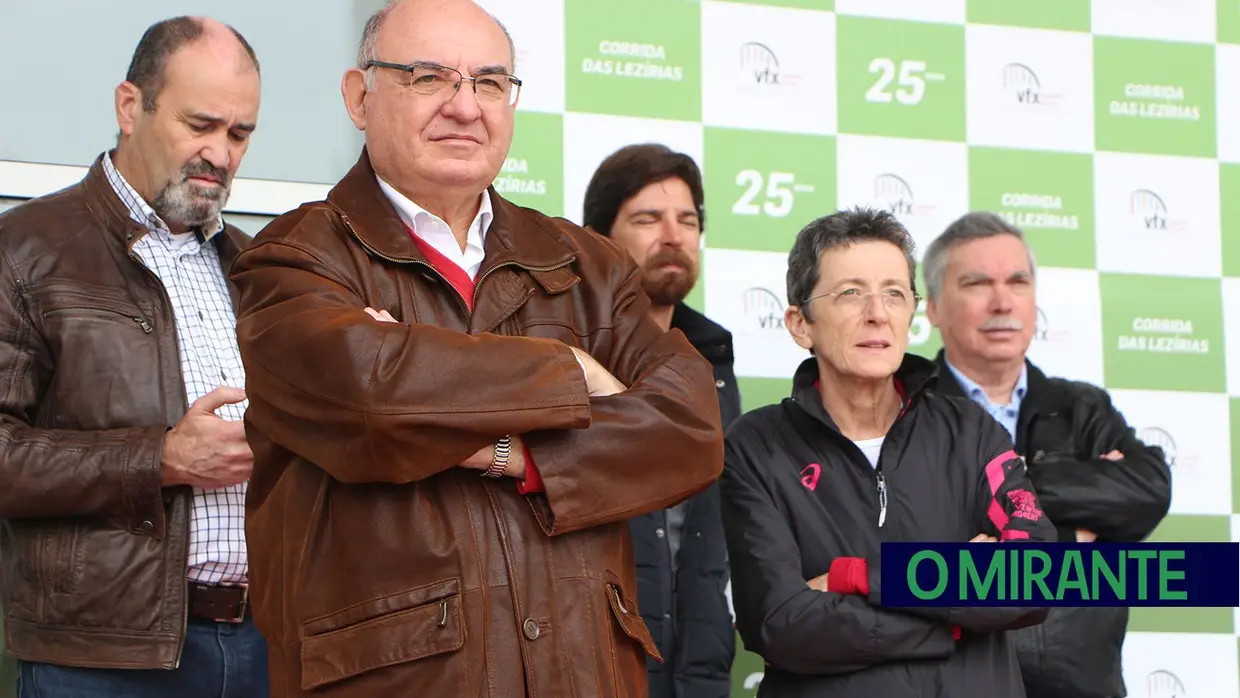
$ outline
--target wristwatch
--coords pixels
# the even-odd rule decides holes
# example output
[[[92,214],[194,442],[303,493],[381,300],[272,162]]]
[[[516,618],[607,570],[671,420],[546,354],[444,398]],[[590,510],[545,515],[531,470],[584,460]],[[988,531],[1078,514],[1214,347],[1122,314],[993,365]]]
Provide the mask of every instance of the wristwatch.
[[[492,463],[488,469],[482,474],[484,477],[495,478],[501,477],[507,467],[511,451],[511,436],[504,436],[495,444]]]

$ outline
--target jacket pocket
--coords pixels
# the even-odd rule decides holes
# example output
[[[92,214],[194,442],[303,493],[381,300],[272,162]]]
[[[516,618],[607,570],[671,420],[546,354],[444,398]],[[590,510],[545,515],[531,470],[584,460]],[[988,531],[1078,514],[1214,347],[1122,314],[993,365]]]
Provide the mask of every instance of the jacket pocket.
[[[45,568],[45,577],[50,583],[51,592],[57,594],[74,594],[78,587],[78,581],[81,577],[84,565],[83,555],[84,551],[79,541],[84,529],[83,524],[69,524],[55,527],[45,533],[46,539],[44,562]]]
[[[637,606],[631,599],[626,599],[618,583],[609,580],[606,585],[608,603],[614,617],[624,634],[641,646],[648,656],[659,661],[663,659],[644,621],[639,614]]]
[[[62,321],[66,322],[87,321],[102,321],[129,325],[148,334],[154,331],[142,311],[123,293],[111,288],[83,287],[61,284],[48,284],[38,289],[37,298],[41,316],[45,322]]]
[[[311,690],[377,669],[459,650],[464,646],[465,634],[462,617],[460,579],[455,577],[407,591],[355,605],[341,611],[303,622],[301,652],[302,690]]]

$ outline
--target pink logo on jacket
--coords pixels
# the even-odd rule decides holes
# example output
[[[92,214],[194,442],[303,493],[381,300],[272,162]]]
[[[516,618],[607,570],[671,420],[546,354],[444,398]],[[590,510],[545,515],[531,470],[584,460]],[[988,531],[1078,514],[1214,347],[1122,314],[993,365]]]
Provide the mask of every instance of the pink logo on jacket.
[[[821,472],[821,466],[817,463],[811,463],[804,468],[801,472],[801,481],[804,486],[811,491],[815,491]]]

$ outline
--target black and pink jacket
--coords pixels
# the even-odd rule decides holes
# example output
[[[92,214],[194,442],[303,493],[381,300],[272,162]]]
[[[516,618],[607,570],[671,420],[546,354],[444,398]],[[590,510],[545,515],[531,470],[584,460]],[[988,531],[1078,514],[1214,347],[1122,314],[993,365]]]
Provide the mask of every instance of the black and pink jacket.
[[[984,409],[965,398],[929,391],[937,366],[924,358],[908,355],[894,377],[905,407],[888,432],[875,468],[854,443],[841,434],[823,407],[816,385],[818,369],[812,357],[797,368],[792,397],[742,416],[728,431],[722,487],[724,523],[732,572],[732,595],[737,627],[747,649],[762,656],[768,665],[760,697],[1023,698],[1025,694],[1016,655],[1005,631],[1042,623],[1048,612],[1043,608],[888,608],[882,602],[880,545],[885,541],[964,542],[983,532],[1006,544],[1057,539],[1054,524],[1046,517],[1007,432]],[[811,590],[806,581],[828,572],[828,592]]]

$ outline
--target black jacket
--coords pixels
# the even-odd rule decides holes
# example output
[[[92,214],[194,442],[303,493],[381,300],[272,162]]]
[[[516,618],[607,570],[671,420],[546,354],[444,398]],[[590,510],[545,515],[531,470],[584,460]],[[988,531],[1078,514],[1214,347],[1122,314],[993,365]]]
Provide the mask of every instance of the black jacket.
[[[930,361],[908,354],[896,376],[906,398],[906,408],[888,432],[876,471],[857,446],[838,431],[814,387],[818,373],[814,358],[806,360],[795,373],[792,397],[742,416],[728,431],[722,480],[724,522],[732,569],[733,601],[739,631],[747,649],[761,655],[768,664],[758,695],[763,697],[868,698],[1019,698],[1024,696],[1015,651],[1003,631],[1039,623],[1046,617],[1046,609],[989,607],[890,609],[882,605],[880,543],[884,541],[968,541],[980,532],[1004,539],[1054,540],[1054,526],[1040,511],[1006,431],[977,404],[920,389],[936,369]],[[821,592],[808,588],[806,581],[830,571],[831,588],[836,588],[838,559],[865,558],[869,593]],[[885,522],[880,499],[886,487]]]
[[[1048,377],[1029,362],[1027,391],[1019,410],[1015,450],[1027,458],[1030,477],[1044,509],[1059,530],[1059,540],[1074,541],[1077,527],[1093,531],[1100,541],[1137,542],[1147,538],[1166,515],[1171,501],[1171,474],[1161,449],[1140,442],[1103,389],[1085,383]],[[1032,698],[1117,698],[1127,695],[1121,668],[1121,652],[1129,615],[1127,608],[1053,608],[1044,624],[1014,634],[1028,695]],[[963,396],[961,385],[947,368],[941,351],[938,391]],[[1098,457],[1116,449],[1125,456],[1118,463]]]
[[[665,662],[647,659],[650,698],[728,698],[731,690],[731,671],[735,650],[735,635],[725,593],[728,577],[726,551],[721,520],[719,486],[717,482],[679,507],[685,519],[675,573],[670,552],[668,512],[661,510],[630,520],[637,567],[639,609]],[[741,415],[741,400],[733,370],[733,346],[730,332],[682,303],[673,311],[672,328],[679,329],[713,366],[724,428]]]

